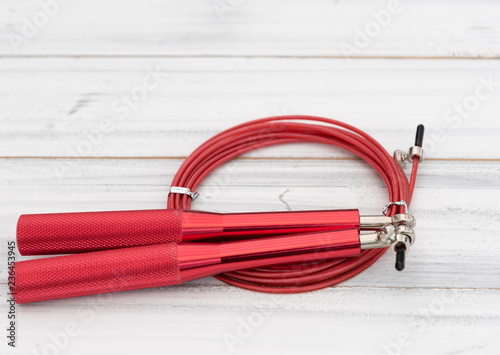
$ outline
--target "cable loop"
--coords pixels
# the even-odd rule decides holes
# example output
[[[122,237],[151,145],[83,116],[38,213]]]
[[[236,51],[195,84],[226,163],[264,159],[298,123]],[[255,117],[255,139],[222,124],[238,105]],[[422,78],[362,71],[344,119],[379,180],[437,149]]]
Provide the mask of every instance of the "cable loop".
[[[389,207],[393,205],[404,206],[405,210],[405,214],[408,214],[408,207],[406,201],[403,200],[401,201],[390,202],[383,208],[382,213],[384,215],[386,215],[387,211],[389,208]]]
[[[218,167],[236,157],[256,149],[280,144],[304,142],[322,143],[339,147],[356,155],[372,166],[380,175],[387,187],[389,201],[406,201],[409,206],[414,185],[419,158],[414,159],[410,183],[399,165],[378,142],[369,135],[351,125],[327,118],[308,116],[280,116],[260,119],[241,124],[219,133],[201,145],[185,160],[172,181],[172,186],[184,186],[194,192],[203,180]],[[359,257],[301,264],[283,265],[252,270],[245,270],[216,275],[218,279],[232,285],[256,291],[275,293],[291,293],[311,291],[331,286],[355,276],[370,266],[384,253],[386,249],[363,250]],[[170,194],[168,200],[168,208],[179,208],[190,209],[192,200],[186,195]],[[386,207],[389,216],[399,213],[404,206],[392,204]]]

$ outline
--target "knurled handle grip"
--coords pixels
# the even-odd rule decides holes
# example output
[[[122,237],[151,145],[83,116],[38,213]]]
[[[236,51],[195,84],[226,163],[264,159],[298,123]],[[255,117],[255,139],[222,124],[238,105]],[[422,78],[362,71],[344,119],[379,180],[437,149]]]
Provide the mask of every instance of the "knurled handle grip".
[[[182,209],[164,209],[158,210],[120,211],[98,212],[63,213],[41,214],[29,214],[20,216],[17,227],[17,235],[18,247],[21,255],[35,255],[66,254],[109,249],[175,242],[182,242]]]
[[[173,243],[154,245],[103,251],[15,262],[15,286],[13,291],[16,296],[16,303],[24,303],[112,292],[173,285],[180,284],[180,273],[177,255],[177,244]]]

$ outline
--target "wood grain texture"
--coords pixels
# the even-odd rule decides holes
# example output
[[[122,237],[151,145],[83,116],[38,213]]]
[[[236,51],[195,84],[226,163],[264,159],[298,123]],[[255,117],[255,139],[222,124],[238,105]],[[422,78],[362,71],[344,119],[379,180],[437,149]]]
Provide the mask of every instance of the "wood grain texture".
[[[52,354],[253,354],[257,353],[379,354],[498,354],[500,350],[500,250],[496,235],[500,227],[500,120],[500,3],[496,1],[401,1],[402,11],[348,59],[341,45],[354,43],[354,35],[374,21],[373,13],[387,10],[389,1],[212,0],[72,1],[55,9],[49,20],[16,50],[9,41],[52,0],[6,0],[0,2],[0,260],[6,266],[8,241],[14,240],[17,218],[21,213],[165,208],[169,184],[184,157],[213,134],[250,119],[287,114],[319,115],[345,121],[373,135],[389,152],[412,145],[415,125],[426,124],[426,161],[421,166],[411,210],[418,220],[416,244],[408,255],[407,268],[401,274],[393,270],[394,256],[388,252],[368,270],[338,286],[311,293],[292,295],[271,295],[237,289],[210,277],[178,286],[52,301],[18,306],[18,346],[13,350],[0,340],[1,355]],[[387,201],[385,184],[365,163],[334,147],[294,144],[255,151],[220,168],[203,182],[194,209],[221,211],[247,211],[317,209],[359,207],[362,214],[377,214]],[[7,329],[7,302],[0,302],[0,327]],[[0,268],[0,292],[6,297],[6,267]],[[73,326],[75,335],[65,335]]]
[[[105,2],[93,0],[83,2],[71,1],[53,11],[47,21],[38,18],[39,25],[32,31],[33,35],[15,51],[9,39],[9,34],[22,34],[26,19],[32,23],[42,8],[37,0],[8,0],[0,3],[0,53],[5,55],[174,55],[301,56],[335,56],[344,57],[343,44],[353,45],[358,30],[372,35],[353,56],[360,57],[449,57],[496,58],[500,57],[500,4],[495,1],[454,1],[452,5],[446,1],[401,1],[397,11],[386,20],[379,20],[380,26],[366,29],[368,23],[375,23],[373,14],[386,10],[390,1],[383,0],[341,1],[316,0],[312,1],[288,0],[270,1],[260,0],[207,0],[181,1],[143,0],[140,7],[132,0],[109,0]]]
[[[139,353],[162,354],[168,353],[253,354],[259,351],[282,353],[305,353],[311,351],[319,354],[346,353],[390,354],[399,351],[406,354],[420,354],[425,351],[442,354],[451,353],[492,354],[497,348],[499,309],[491,306],[498,303],[498,291],[487,290],[363,288],[340,287],[296,295],[273,295],[258,293],[217,285],[192,285],[121,293],[24,305],[21,320],[24,341],[18,352],[31,353],[32,348],[42,352],[51,342],[47,334],[60,334],[68,324],[76,324],[78,335],[71,338],[63,352],[74,354],[134,354]],[[226,341],[234,338],[240,339],[237,343]]]
[[[351,286],[487,288],[500,289],[500,263],[497,258],[500,248],[492,236],[500,227],[498,212],[500,208],[500,162],[442,162],[430,161],[422,165],[412,211],[418,218],[418,247],[413,248],[408,256],[408,266],[404,273],[393,272],[394,256],[389,252],[369,270],[343,284]],[[164,208],[169,184],[182,160],[79,160],[66,162],[71,168],[62,176],[56,176],[57,168],[53,161],[44,159],[21,160],[4,159],[0,171],[5,208],[0,218],[0,231],[10,240],[14,240],[17,217],[23,213]],[[192,207],[201,210],[224,211],[249,211],[345,208],[360,208],[362,214],[378,214],[387,201],[387,193],[383,182],[371,168],[361,161],[287,160],[238,160],[228,164],[211,175],[198,190],[201,195]],[[5,257],[5,247],[0,250],[0,258]]]
[[[19,59],[0,59],[0,94],[3,99],[3,113],[0,117],[0,155],[5,156],[104,157],[171,157],[186,156],[205,140],[224,129],[252,119],[283,114],[307,114],[335,118],[363,128],[389,150],[404,149],[413,143],[415,125],[423,122],[427,128],[425,147],[427,158],[500,158],[497,140],[500,132],[500,67],[497,61],[352,60],[302,59],[216,59],[212,58],[160,59],[65,58]],[[249,155],[255,157],[347,157],[346,153],[326,147],[307,149],[299,145],[265,149]],[[143,90],[143,78],[149,78],[151,70],[161,77],[153,90]],[[479,85],[483,99],[477,99],[475,92]],[[128,103],[134,96],[139,100]],[[486,81],[491,87],[483,88]]]

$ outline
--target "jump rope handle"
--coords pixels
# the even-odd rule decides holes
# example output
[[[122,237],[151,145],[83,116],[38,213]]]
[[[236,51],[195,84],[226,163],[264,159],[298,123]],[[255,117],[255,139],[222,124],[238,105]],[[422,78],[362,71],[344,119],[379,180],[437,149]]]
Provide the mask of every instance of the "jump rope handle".
[[[290,211],[284,212],[233,213],[220,213],[175,209],[151,210],[37,214],[21,215],[17,227],[17,242],[21,255],[47,255],[70,254],[157,244],[170,243],[189,242],[214,238],[237,238],[241,239],[263,237],[271,235],[285,235],[354,228],[360,228],[359,210]]]
[[[22,261],[14,263],[15,279],[15,285],[13,293],[17,303],[24,303],[56,299],[121,291],[140,289],[163,286],[175,285],[181,283],[179,265],[177,255],[177,244],[173,243],[163,244],[103,251]]]
[[[38,214],[28,214],[20,216],[17,226],[17,244],[21,255],[45,255],[68,254],[154,244],[169,243],[176,243],[182,241],[182,225],[181,216],[183,211],[179,209],[161,209],[155,210],[119,211]]]

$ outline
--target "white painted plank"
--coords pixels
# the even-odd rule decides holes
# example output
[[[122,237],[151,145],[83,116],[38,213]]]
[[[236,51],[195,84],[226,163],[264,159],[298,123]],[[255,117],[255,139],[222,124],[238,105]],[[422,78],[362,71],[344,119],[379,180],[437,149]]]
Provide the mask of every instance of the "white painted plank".
[[[202,0],[193,1],[127,0],[72,2],[60,7],[46,25],[16,51],[7,37],[22,30],[24,17],[32,18],[44,3],[34,0],[0,1],[0,157],[39,156],[45,159],[0,159],[0,260],[6,261],[6,242],[14,239],[18,214],[40,212],[164,208],[169,183],[182,161],[171,157],[185,156],[214,133],[246,120],[280,114],[314,114],[340,119],[369,132],[390,151],[412,145],[415,124],[423,122],[427,128],[428,158],[494,159],[490,161],[427,161],[421,167],[412,209],[418,220],[418,240],[409,254],[406,271],[399,273],[393,270],[394,257],[389,252],[365,272],[337,287],[300,295],[272,295],[240,290],[208,277],[184,285],[54,301],[18,306],[18,347],[14,350],[0,342],[1,354],[154,354],[305,353],[420,354],[430,351],[437,354],[495,354],[499,352],[500,250],[495,236],[500,227],[499,103],[500,66],[498,60],[413,60],[409,57],[500,57],[500,3],[493,1],[402,1],[403,11],[362,49],[353,54],[358,57],[393,57],[407,60],[346,60],[340,45],[353,43],[354,34],[372,21],[372,12],[385,9],[387,1],[264,1]],[[204,182],[194,208],[223,211],[243,211],[361,207],[362,214],[377,213],[387,200],[384,184],[368,167],[358,160],[242,159],[222,168]],[[290,145],[252,153],[248,157],[351,157],[340,150],[316,146]],[[140,88],[149,68],[157,68],[164,79],[128,114],[111,109],[114,102]],[[84,150],[89,138],[108,118],[114,126]],[[474,104],[479,103],[460,117],[445,119],[446,112],[460,105]],[[478,99],[477,86],[488,80],[495,82],[487,99]],[[78,334],[65,342],[63,332],[68,325],[76,324]],[[52,159],[81,156],[104,157],[135,157],[139,159]],[[241,321],[251,317],[258,322],[242,335]],[[231,4],[222,21],[213,4]],[[0,268],[0,293],[7,293],[5,268]],[[0,314],[7,315],[7,303],[0,301]],[[224,339],[235,335],[234,349]],[[326,56],[339,59],[300,58]],[[146,157],[166,157],[170,159],[140,159]],[[54,335],[64,342],[57,347]]]
[[[104,297],[95,296],[21,305],[17,309],[22,337],[15,352],[10,350],[2,343],[3,354],[30,354],[47,351],[56,343],[52,340],[56,335],[64,345],[65,337],[63,333],[68,324],[75,324],[78,334],[68,338],[64,348],[56,348],[60,353],[83,354],[163,354],[167,353],[178,354],[208,353],[213,354],[252,354],[256,352],[301,354],[311,352],[322,354],[340,353],[387,354],[421,354],[432,349],[433,354],[461,353],[476,354],[493,354],[499,351],[498,334],[500,292],[496,290],[349,288],[342,287],[295,295],[270,295],[226,287],[198,285],[194,287],[179,287],[125,292]],[[0,312],[5,313],[5,304],[1,303]]]
[[[313,1],[217,0],[176,1],[144,0],[139,4],[131,0],[108,0],[104,2],[96,0],[63,2],[68,4],[43,11],[41,4],[56,1],[8,0],[0,3],[0,53],[6,55],[96,55],[259,55],[344,56],[347,52],[343,48],[347,45],[354,45],[358,30],[368,35],[352,54],[357,56],[430,57],[498,57],[500,45],[500,4],[495,1],[402,1],[388,17],[389,4],[398,1],[339,1],[317,0]],[[377,20],[373,14],[382,12],[387,14]],[[28,33],[26,22],[35,23]]]
[[[412,210],[418,221],[417,241],[408,256],[407,268],[402,274],[394,271],[394,256],[389,252],[367,271],[343,284],[348,286],[500,288],[500,250],[494,234],[500,227],[498,216],[500,209],[500,166],[498,162],[445,162],[427,161],[421,167]],[[17,217],[22,213],[165,208],[168,186],[182,160],[80,160],[71,162],[73,168],[60,178],[56,175],[52,159],[2,159],[0,166],[2,206],[0,218],[0,234],[3,246],[0,250],[0,259],[5,258],[6,240],[14,240]],[[195,209],[218,211],[248,211],[344,208],[360,208],[362,214],[378,214],[387,201],[387,195],[382,181],[361,161],[289,160],[238,160],[221,169],[208,178],[200,188],[201,197],[192,205]],[[213,284],[212,278],[197,282],[203,284]]]
[[[500,158],[497,141],[500,131],[500,67],[498,61],[388,60],[267,59],[133,58],[86,58],[0,59],[0,96],[2,100],[2,114],[0,118],[0,156],[154,156],[186,156],[204,141],[222,130],[251,119],[284,114],[305,114],[329,117],[350,123],[370,133],[390,151],[401,148],[405,149],[412,144],[416,124],[425,123],[427,128],[426,140],[427,158]],[[302,144],[256,151],[252,156],[279,157],[331,157],[348,156],[344,152],[326,147],[306,149]],[[149,76],[147,68],[158,68],[161,83],[145,94],[144,100],[133,104],[135,109],[127,109],[124,98],[142,90],[142,81]],[[454,113],[457,107],[462,107],[463,114]],[[102,129],[109,122],[113,128]]]

